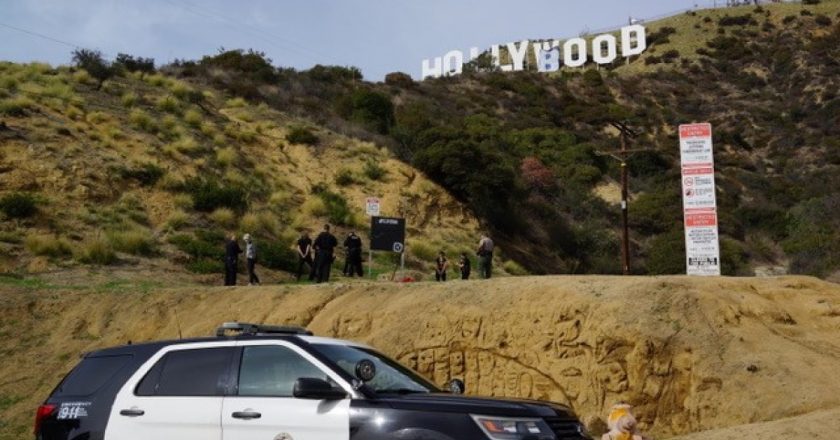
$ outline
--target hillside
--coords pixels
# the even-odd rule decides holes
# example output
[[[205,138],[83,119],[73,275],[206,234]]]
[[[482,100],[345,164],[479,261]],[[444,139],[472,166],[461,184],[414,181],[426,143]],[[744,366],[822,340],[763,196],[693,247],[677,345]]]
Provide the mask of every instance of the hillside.
[[[285,281],[298,264],[290,246],[304,229],[317,233],[326,221],[338,226],[340,240],[352,228],[367,237],[369,222],[364,213],[364,199],[370,196],[381,197],[383,214],[405,216],[409,222],[408,267],[426,272],[438,249],[446,249],[452,259],[457,252],[472,250],[479,237],[479,224],[473,213],[414,168],[396,159],[388,150],[374,144],[333,132],[303,119],[214,90],[158,74],[148,75],[128,74],[108,80],[100,91],[86,71],[35,64],[21,65],[2,63],[0,67],[0,143],[0,198],[6,213],[0,226],[0,273],[71,271],[100,266],[122,271],[151,270],[169,278],[155,280],[220,282],[222,242],[228,231],[254,234],[260,247],[266,281]],[[396,263],[392,254],[377,253],[375,273],[390,272]]]
[[[150,74],[124,72],[106,81],[101,89],[83,69],[0,64],[0,140],[3,144],[0,193],[3,203],[0,268],[6,272],[40,271],[105,263],[183,268],[196,272],[218,272],[218,243],[225,230],[256,231],[269,250],[265,263],[277,270],[295,265],[288,246],[300,229],[328,221],[364,231],[361,203],[366,195],[384,196],[387,213],[409,217],[409,268],[426,272],[438,248],[452,254],[472,248],[481,225],[497,238],[509,273],[619,273],[618,163],[604,154],[619,147],[612,121],[626,121],[642,133],[632,145],[650,150],[630,158],[632,269],[637,274],[683,273],[683,242],[676,128],[681,122],[708,121],[714,125],[723,271],[730,275],[801,273],[832,279],[840,277],[839,187],[840,135],[837,124],[840,33],[840,0],[825,0],[816,5],[789,4],[699,10],[648,24],[650,51],[639,58],[597,70],[565,70],[555,75],[492,72],[479,66],[461,76],[416,82],[403,73],[390,74],[384,83],[364,82],[358,69],[323,65],[304,71],[276,67],[258,51],[226,51],[194,61],[179,60]],[[376,272],[391,270],[392,257],[379,255]],[[35,202],[38,215],[14,218]]]
[[[765,432],[765,436],[745,434],[737,438],[787,438],[828,440],[836,438],[836,422],[821,424],[840,408],[840,383],[835,379],[840,353],[840,287],[805,276],[757,279],[662,277],[512,277],[497,280],[444,283],[387,284],[379,283],[227,288],[217,287],[150,289],[137,285],[100,285],[71,290],[60,285],[7,284],[0,293],[0,353],[5,361],[0,366],[0,438],[7,440],[26,438],[34,409],[83,352],[129,341],[209,335],[220,322],[232,320],[306,325],[317,334],[353,339],[371,344],[410,365],[436,383],[461,376],[472,394],[550,399],[572,405],[595,431],[599,430],[608,407],[622,399],[634,404],[645,429],[660,439],[704,430],[729,428],[712,436],[688,437],[726,439],[725,432]],[[747,429],[735,426],[770,421]],[[794,424],[784,419],[799,416]],[[59,312],[63,319],[50,319]]]

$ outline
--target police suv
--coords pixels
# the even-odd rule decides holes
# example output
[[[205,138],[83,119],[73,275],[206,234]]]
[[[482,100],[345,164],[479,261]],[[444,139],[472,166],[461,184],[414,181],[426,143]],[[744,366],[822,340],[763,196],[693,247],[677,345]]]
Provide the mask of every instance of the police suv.
[[[303,328],[234,323],[225,323],[213,338],[156,342],[115,347],[86,354],[38,409],[35,422],[36,440],[344,440],[528,440],[591,439],[570,408],[547,402],[464,397],[462,381],[450,381],[449,392],[444,392],[415,373],[369,347],[353,342],[317,337]]]

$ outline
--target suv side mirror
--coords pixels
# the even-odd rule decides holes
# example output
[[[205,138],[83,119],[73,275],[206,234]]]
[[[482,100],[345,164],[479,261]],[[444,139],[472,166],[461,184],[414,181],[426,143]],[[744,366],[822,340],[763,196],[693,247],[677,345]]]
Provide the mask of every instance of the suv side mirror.
[[[328,382],[322,379],[314,378],[298,378],[294,385],[293,394],[294,398],[321,400],[339,400],[347,397],[347,393],[342,389],[334,387]]]

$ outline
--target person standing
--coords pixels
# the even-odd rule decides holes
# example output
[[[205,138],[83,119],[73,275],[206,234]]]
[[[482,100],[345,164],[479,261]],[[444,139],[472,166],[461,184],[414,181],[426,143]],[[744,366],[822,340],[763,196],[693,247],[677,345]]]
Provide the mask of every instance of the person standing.
[[[344,242],[347,255],[347,260],[345,266],[345,275],[351,277],[358,275],[359,277],[363,277],[362,256],[363,253],[362,248],[363,244],[361,238],[352,230]]]
[[[330,226],[328,223],[315,240],[313,246],[315,253],[315,261],[317,282],[320,283],[329,281],[331,266],[334,260],[334,251],[338,244],[337,238],[330,233]]]
[[[462,280],[468,280],[470,276],[471,270],[471,262],[466,252],[462,252],[459,261],[458,266],[460,270]]]
[[[246,264],[249,276],[249,285],[260,285],[260,281],[259,278],[255,272],[255,267],[257,259],[257,249],[249,233],[247,233],[242,237],[246,244],[246,248],[245,252],[246,258]]]
[[[477,250],[477,254],[479,258],[479,276],[482,278],[487,279],[491,278],[492,270],[492,263],[494,247],[493,241],[485,233],[479,241],[479,245]]]
[[[228,241],[225,246],[225,286],[235,286],[237,282],[238,255],[243,252],[242,251],[238,244],[236,234],[231,234]]]
[[[446,281],[447,272],[448,266],[448,261],[443,251],[440,251],[435,261],[436,266],[435,271],[436,281]]]
[[[297,252],[299,256],[299,264],[297,272],[297,281],[300,281],[303,271],[304,265],[309,266],[309,281],[315,280],[316,274],[316,267],[314,263],[313,256],[312,240],[309,236],[308,232],[304,231],[301,236],[301,237],[297,242]]]

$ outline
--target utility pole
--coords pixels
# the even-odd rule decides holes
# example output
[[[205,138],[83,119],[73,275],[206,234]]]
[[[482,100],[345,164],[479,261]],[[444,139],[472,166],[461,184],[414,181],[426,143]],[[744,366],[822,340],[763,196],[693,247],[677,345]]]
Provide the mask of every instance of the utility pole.
[[[611,152],[596,152],[596,154],[603,156],[609,156],[619,161],[620,163],[622,227],[622,274],[629,275],[631,271],[630,252],[629,225],[629,211],[628,207],[629,199],[629,177],[628,173],[627,160],[632,154],[647,151],[651,151],[651,149],[628,149],[628,143],[630,139],[638,136],[638,133],[630,128],[625,122],[611,122],[610,124],[618,130],[620,134],[620,150]]]

